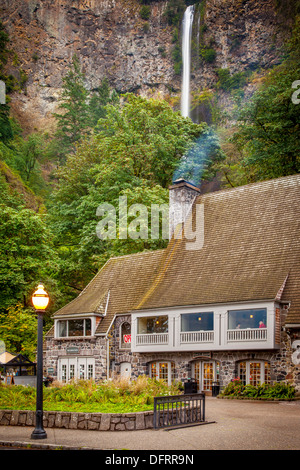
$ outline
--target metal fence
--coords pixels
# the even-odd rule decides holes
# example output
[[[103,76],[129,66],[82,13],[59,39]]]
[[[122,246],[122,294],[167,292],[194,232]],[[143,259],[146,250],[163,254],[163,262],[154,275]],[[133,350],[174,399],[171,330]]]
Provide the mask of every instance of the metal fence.
[[[204,423],[205,421],[205,394],[194,394],[188,394],[172,396],[154,397],[154,429],[164,428],[189,426]]]

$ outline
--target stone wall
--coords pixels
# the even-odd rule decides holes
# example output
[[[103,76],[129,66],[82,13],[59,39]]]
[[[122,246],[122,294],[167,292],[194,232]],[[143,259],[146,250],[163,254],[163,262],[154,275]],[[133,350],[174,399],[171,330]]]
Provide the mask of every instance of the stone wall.
[[[122,323],[131,321],[130,315],[120,315],[116,317],[115,322],[110,331],[109,340],[110,376],[115,378],[120,374],[122,362],[131,363],[131,378],[135,379],[140,375],[149,375],[149,364],[154,361],[170,361],[175,363],[175,381],[181,381],[191,376],[194,362],[201,360],[219,362],[219,378],[220,384],[223,388],[234,378],[238,376],[238,365],[240,361],[268,361],[271,366],[271,382],[286,381],[296,386],[297,391],[300,391],[300,342],[300,331],[286,331],[283,327],[285,321],[287,309],[283,307],[280,312],[281,318],[280,328],[277,328],[280,348],[272,350],[225,351],[189,352],[132,353],[130,349],[120,349],[120,331]],[[44,355],[44,363],[45,371],[50,367],[54,369],[53,377],[57,379],[57,360],[61,357],[67,357],[67,347],[78,346],[78,357],[95,357],[95,377],[96,381],[107,378],[106,358],[107,350],[107,343],[103,337],[88,339],[56,340],[48,336],[45,342]]]
[[[148,429],[153,428],[153,411],[122,414],[86,413],[82,413],[50,411],[44,411],[43,418],[43,426],[46,428],[59,428],[85,430],[108,431],[128,431]],[[19,410],[0,410],[0,426],[35,426],[35,411]]]
[[[49,336],[45,338],[44,345],[44,372],[47,376],[49,368],[52,368],[54,372],[50,374],[54,379],[58,379],[58,360],[62,358],[83,357],[91,357],[95,358],[95,376],[97,380],[105,380],[107,377],[107,366],[106,361],[107,349],[106,342],[104,337],[93,337],[88,339],[83,337],[77,338],[68,338],[59,340]],[[78,354],[69,355],[67,350],[72,348],[77,348]]]

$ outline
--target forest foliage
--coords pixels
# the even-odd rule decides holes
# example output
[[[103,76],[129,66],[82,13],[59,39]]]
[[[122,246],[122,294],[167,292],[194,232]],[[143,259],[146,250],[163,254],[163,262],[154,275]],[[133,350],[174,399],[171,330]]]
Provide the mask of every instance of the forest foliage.
[[[99,240],[96,233],[97,220],[96,211],[98,206],[104,202],[117,206],[119,197],[127,195],[128,204],[142,204],[150,208],[152,204],[168,203],[168,187],[176,177],[184,176],[197,184],[217,178],[221,186],[235,186],[297,173],[300,169],[299,140],[300,105],[293,102],[293,83],[300,79],[300,18],[295,21],[293,36],[285,46],[282,62],[266,74],[257,90],[247,102],[238,101],[234,112],[235,126],[230,129],[222,126],[222,121],[195,123],[176,112],[164,100],[146,99],[131,93],[120,95],[109,86],[108,80],[104,78],[98,89],[88,93],[79,59],[74,56],[68,72],[63,79],[63,91],[56,114],[57,129],[53,135],[37,132],[24,136],[21,125],[10,114],[9,94],[22,84],[15,83],[3,71],[9,52],[7,47],[9,39],[1,24],[0,29],[0,78],[7,83],[7,105],[0,105],[0,225],[1,237],[0,260],[0,337],[9,351],[33,355],[36,325],[29,299],[38,281],[42,279],[50,295],[51,303],[45,321],[45,330],[51,326],[50,314],[75,297],[92,278],[109,257],[166,247],[166,240],[136,239]],[[224,92],[235,93],[237,80],[227,70],[218,74]],[[50,165],[51,171],[45,171]]]

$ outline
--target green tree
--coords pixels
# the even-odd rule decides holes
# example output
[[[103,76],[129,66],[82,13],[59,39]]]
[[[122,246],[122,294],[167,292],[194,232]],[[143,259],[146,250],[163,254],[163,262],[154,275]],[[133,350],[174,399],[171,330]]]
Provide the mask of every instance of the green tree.
[[[4,143],[6,143],[10,141],[13,137],[13,132],[10,119],[10,106],[7,104],[0,104],[0,141]]]
[[[300,18],[296,21],[291,39],[286,44],[282,63],[270,70],[263,80],[260,86],[251,99],[241,107],[233,134],[223,141],[223,147],[226,152],[226,158],[220,162],[216,162],[216,168],[230,186],[231,186],[293,174],[300,172],[300,152],[299,139],[300,105],[293,101],[295,90],[292,85],[300,79],[300,58],[299,54],[300,42]]]
[[[9,116],[10,112],[10,108],[8,104],[0,104],[0,141],[7,143],[13,136],[13,133]],[[4,81],[5,85],[7,82],[7,76],[4,74],[3,69],[4,66],[7,62],[7,57],[9,52],[7,47],[9,42],[9,37],[5,30],[1,21],[0,22],[0,80]],[[7,93],[10,90],[6,90]]]
[[[162,240],[153,242],[148,240],[105,241],[97,238],[96,227],[99,221],[96,215],[97,207],[106,201],[118,209],[119,195],[128,195],[130,203],[142,203],[149,207],[151,199],[167,203],[167,188],[182,157],[206,128],[206,124],[197,125],[173,111],[166,102],[155,100],[148,100],[127,93],[124,98],[122,106],[106,105],[106,117],[100,120],[93,136],[83,140],[78,147],[76,153],[68,156],[66,163],[58,172],[59,183],[52,196],[52,203],[50,208],[52,229],[55,234],[55,242],[60,258],[59,278],[72,279],[70,286],[80,290],[110,255],[162,247]]]
[[[37,320],[33,309],[24,309],[23,305],[18,304],[17,305],[10,307],[6,310],[0,310],[0,340],[4,342],[5,346],[5,349],[12,353],[21,353],[25,355],[31,360],[35,360],[35,354],[37,338]]]
[[[63,89],[59,108],[62,112],[61,114],[55,113],[54,115],[57,120],[57,131],[55,137],[53,151],[57,153],[57,156],[60,161],[64,161],[66,154],[71,151],[75,151],[76,144],[82,137],[86,133],[89,126],[88,105],[87,106],[88,93],[84,84],[84,75],[81,71],[80,63],[78,57],[74,54],[72,61],[71,67],[68,73],[63,79]]]
[[[299,128],[300,116],[300,107],[292,102],[292,83],[297,80],[300,75],[300,66],[291,70],[285,64],[270,75],[263,86],[255,95],[251,102],[246,106],[241,114],[239,128],[233,137],[233,141],[241,151],[243,155],[243,163],[245,167],[253,170],[257,180],[278,177],[300,172],[299,140],[300,136]]]
[[[109,83],[107,78],[104,78],[101,83],[99,87],[91,93],[88,105],[89,121],[91,128],[95,128],[100,118],[106,118],[106,110],[105,106],[108,104],[117,105],[119,102],[119,97],[115,90],[111,90]]]
[[[46,216],[38,214],[21,206],[15,208],[0,204],[0,236],[1,240],[0,253],[0,309],[7,309],[19,303],[26,308],[29,304],[29,298],[39,279],[49,279],[56,268],[55,253],[52,247],[51,234],[46,224]]]
[[[86,89],[85,82],[85,74],[81,71],[81,67],[78,57],[74,55],[70,69],[63,79],[62,94],[59,106],[62,113],[53,113],[57,121],[57,131],[51,144],[48,150],[48,154],[53,156],[64,164],[67,153],[75,153],[77,143],[86,136],[90,135],[92,130],[97,124],[98,120],[105,117],[106,112],[105,107],[108,103],[114,105],[118,103],[119,99],[118,95],[115,91],[110,89],[108,81],[105,77],[98,88],[90,92]]]

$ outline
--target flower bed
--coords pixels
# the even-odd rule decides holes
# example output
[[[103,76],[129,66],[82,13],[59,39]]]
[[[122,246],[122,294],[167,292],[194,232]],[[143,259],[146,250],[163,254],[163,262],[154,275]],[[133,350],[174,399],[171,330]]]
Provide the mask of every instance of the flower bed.
[[[169,388],[164,381],[159,381],[142,376],[133,381],[119,379],[96,383],[92,380],[73,382],[68,384],[54,383],[49,387],[44,387],[44,427],[62,427],[68,429],[81,429],[111,431],[119,431],[149,429],[153,427],[153,410],[154,396],[176,395],[180,393],[180,385],[173,385]],[[0,425],[10,425],[35,426],[36,389],[32,387],[25,387],[21,385],[0,385]]]
[[[295,388],[289,384],[284,383],[282,382],[271,385],[263,383],[262,385],[254,386],[249,384],[245,386],[238,378],[232,380],[224,389],[219,396],[221,398],[236,398],[241,399],[276,400],[291,400],[295,399]]]

